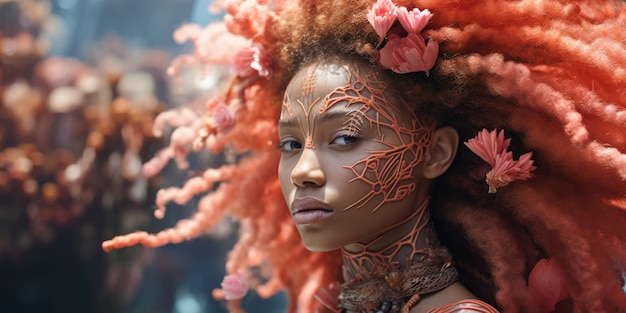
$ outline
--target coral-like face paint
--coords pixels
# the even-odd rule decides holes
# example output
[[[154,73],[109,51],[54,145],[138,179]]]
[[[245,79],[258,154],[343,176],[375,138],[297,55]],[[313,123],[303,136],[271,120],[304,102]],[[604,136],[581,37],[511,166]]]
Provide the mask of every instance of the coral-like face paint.
[[[279,170],[279,176],[284,195],[305,245],[312,250],[323,251],[346,247],[354,243],[366,243],[385,231],[398,238],[388,238],[396,241],[400,236],[387,228],[412,215],[426,198],[428,180],[418,174],[425,150],[429,143],[432,128],[421,123],[410,107],[388,91],[385,83],[378,78],[378,73],[366,66],[339,63],[319,63],[305,68],[296,74],[286,90],[279,127],[282,155]],[[387,241],[381,240],[382,246]]]

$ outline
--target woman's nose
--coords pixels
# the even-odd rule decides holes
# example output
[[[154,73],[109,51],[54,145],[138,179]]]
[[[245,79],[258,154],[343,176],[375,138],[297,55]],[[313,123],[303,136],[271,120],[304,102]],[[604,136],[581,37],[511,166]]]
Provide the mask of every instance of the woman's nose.
[[[292,183],[298,187],[315,186],[322,186],[325,182],[325,175],[323,171],[318,157],[316,154],[314,149],[304,148],[298,161],[292,171],[291,175]]]

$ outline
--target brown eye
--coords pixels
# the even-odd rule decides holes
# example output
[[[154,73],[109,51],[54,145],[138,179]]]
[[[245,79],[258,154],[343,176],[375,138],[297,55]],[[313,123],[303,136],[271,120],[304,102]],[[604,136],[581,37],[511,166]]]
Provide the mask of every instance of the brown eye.
[[[278,147],[282,152],[290,152],[294,150],[300,149],[303,147],[302,146],[299,142],[291,140],[287,140],[282,142],[281,142]]]
[[[359,137],[348,135],[342,135],[334,138],[331,142],[331,144],[337,144],[335,145],[345,146],[353,144],[359,141],[360,139]]]

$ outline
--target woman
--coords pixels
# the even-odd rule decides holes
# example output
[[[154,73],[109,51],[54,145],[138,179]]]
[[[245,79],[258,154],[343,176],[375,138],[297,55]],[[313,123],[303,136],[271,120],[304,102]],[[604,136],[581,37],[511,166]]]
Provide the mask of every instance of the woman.
[[[621,1],[582,2],[388,1],[309,1],[262,4],[252,1],[227,1],[225,22],[230,33],[250,39],[247,47],[233,58],[235,77],[223,95],[209,102],[202,129],[188,126],[209,149],[220,150],[228,143],[247,155],[238,163],[205,172],[202,177],[193,178],[182,188],[161,193],[156,202],[182,201],[221,182],[219,189],[204,198],[196,215],[174,228],[155,235],[137,232],[103,244],[106,250],[138,243],[153,246],[194,238],[228,213],[241,224],[240,240],[230,255],[227,270],[231,273],[216,296],[226,296],[234,309],[245,280],[263,297],[285,288],[291,298],[290,312],[313,312],[317,310],[433,312],[491,312],[497,308],[506,312],[626,312],[624,289],[626,180],[626,56],[623,37],[626,8]],[[178,140],[170,151],[183,151],[185,140]],[[202,62],[200,53],[191,58]]]
[[[429,294],[416,307],[416,312],[473,296],[457,282],[458,275],[445,248],[440,246],[429,220],[428,207],[430,181],[445,172],[454,158],[458,143],[458,133],[449,126],[434,129],[435,124],[424,116],[418,116],[389,83],[393,78],[384,79],[385,73],[353,58],[342,60],[325,58],[299,70],[287,88],[278,129],[282,154],[278,172],[283,193],[305,247],[312,251],[329,251],[341,249],[344,256],[344,284],[340,298],[342,308],[359,312],[399,308],[407,297],[418,300],[421,295]]]

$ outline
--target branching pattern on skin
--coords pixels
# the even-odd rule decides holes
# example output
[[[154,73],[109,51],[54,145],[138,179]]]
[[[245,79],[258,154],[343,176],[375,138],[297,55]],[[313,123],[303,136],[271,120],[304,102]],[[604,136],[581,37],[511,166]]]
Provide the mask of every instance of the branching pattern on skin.
[[[336,105],[342,104],[348,107],[355,105],[361,105],[346,123],[356,126],[368,121],[378,133],[380,139],[375,141],[390,147],[386,150],[369,152],[369,156],[346,168],[352,170],[356,177],[349,182],[360,181],[371,186],[372,190],[358,201],[345,209],[360,208],[378,196],[382,197],[379,202],[370,212],[375,212],[385,203],[401,200],[415,190],[414,171],[423,159],[423,154],[430,141],[432,127],[428,127],[417,118],[408,104],[400,100],[400,106],[388,100],[385,94],[386,84],[378,79],[376,72],[363,77],[356,68],[351,71],[347,71],[349,76],[347,85],[336,89],[326,97],[324,104],[319,111],[320,115]],[[400,143],[396,145],[390,143],[382,134],[382,128],[391,129]],[[399,121],[399,114],[412,114],[410,126],[402,125]]]
[[[306,130],[305,130],[301,120],[299,118],[298,121],[299,127],[302,133],[306,133],[305,138],[304,148],[309,149],[314,149],[315,147],[313,140],[313,134],[315,126],[316,119],[311,120],[309,117],[313,108],[321,99],[317,98],[318,99],[313,100],[308,108],[306,108],[305,104],[299,99],[295,101],[300,105],[302,109],[305,114],[306,121],[305,122],[307,125]],[[285,96],[285,100],[283,102],[283,107],[287,107],[288,112],[291,112],[290,101],[288,96]]]
[[[327,95],[317,113],[321,115],[337,105],[343,105],[348,108],[361,105],[348,113],[349,117],[345,124],[356,135],[365,123],[369,122],[378,134],[377,142],[386,146],[390,149],[378,151],[370,151],[368,156],[352,165],[343,167],[351,170],[356,177],[348,182],[360,181],[371,186],[371,191],[344,210],[363,207],[375,198],[380,197],[377,204],[370,211],[375,213],[383,204],[403,199],[415,190],[414,171],[423,159],[423,154],[430,141],[432,129],[417,118],[408,104],[400,100],[398,104],[388,100],[385,94],[386,84],[378,79],[378,73],[372,73],[366,76],[360,75],[358,68],[344,68],[348,78],[347,85],[337,88]],[[306,131],[299,119],[301,132],[306,133],[304,147],[310,149],[315,147],[312,140],[316,118],[310,119],[313,108],[320,102],[320,98],[308,100],[313,91],[317,79],[316,68],[312,66],[305,75],[300,84],[303,99],[295,100],[305,114]],[[293,116],[293,101],[286,92],[283,101],[283,112]],[[392,144],[383,134],[383,128],[390,129],[399,144]],[[400,114],[412,114],[410,125],[400,125]]]
[[[369,312],[373,310],[383,301],[392,301],[403,304],[404,309],[409,308],[419,301],[420,295],[440,290],[454,283],[458,278],[458,273],[452,265],[451,258],[446,248],[438,247],[436,236],[429,224],[428,199],[413,213],[403,220],[384,229],[379,233],[383,234],[389,230],[410,222],[414,223],[413,228],[402,238],[380,251],[370,251],[370,247],[376,244],[383,237],[381,235],[366,244],[360,244],[358,252],[352,253],[344,249],[344,276],[346,283],[342,286],[339,298],[342,307],[357,312]],[[403,302],[406,297],[412,297],[413,301]],[[422,245],[418,248],[420,241]]]
[[[311,149],[315,148],[313,140],[313,131],[314,133],[316,119],[311,120],[310,118],[312,110],[321,99],[320,97],[308,102],[308,108],[306,107],[305,102],[307,100],[297,99],[296,101],[301,108],[305,115],[305,121],[307,126],[305,131],[302,121],[298,118],[299,127],[302,133],[306,133],[304,148]],[[311,95],[314,89],[317,76],[314,70],[309,70],[305,79],[301,83],[302,96],[307,96]],[[282,106],[284,111],[291,116],[293,115],[293,111],[291,105],[292,102],[287,93],[284,95]]]
[[[429,201],[425,201],[414,213],[401,221],[381,230],[378,234],[383,234],[390,230],[410,221],[416,219],[414,227],[405,236],[386,248],[375,252],[367,251],[381,239],[382,235],[377,237],[365,244],[354,243],[359,249],[359,253],[352,253],[343,249],[344,259],[344,277],[357,281],[364,281],[373,277],[378,273],[383,272],[392,267],[396,267],[400,265],[398,261],[398,255],[401,251],[407,255],[402,255],[402,260],[420,261],[423,256],[427,254],[427,249],[419,249],[415,246],[420,236],[427,235],[423,231],[429,220],[429,213],[427,209]],[[432,238],[426,238],[429,247],[431,246]]]
[[[310,71],[307,76],[302,82],[301,88],[303,96],[304,95],[309,95],[313,92],[317,78],[317,73],[316,75],[315,71]]]

